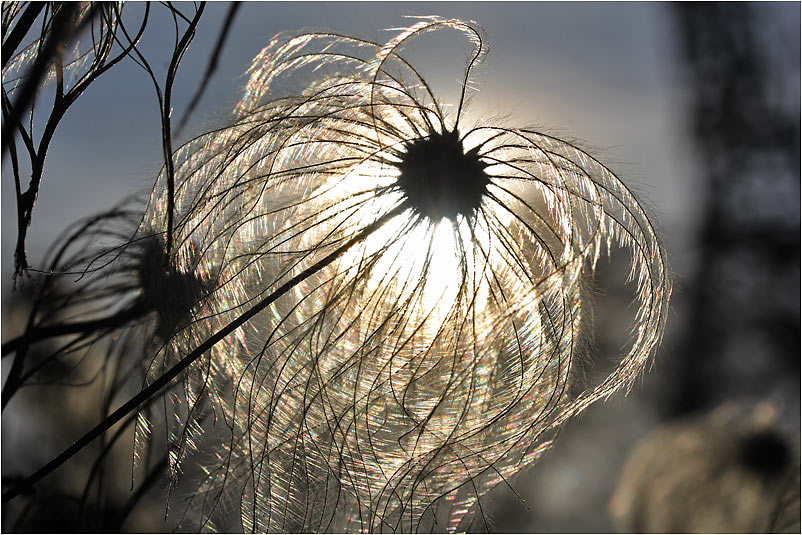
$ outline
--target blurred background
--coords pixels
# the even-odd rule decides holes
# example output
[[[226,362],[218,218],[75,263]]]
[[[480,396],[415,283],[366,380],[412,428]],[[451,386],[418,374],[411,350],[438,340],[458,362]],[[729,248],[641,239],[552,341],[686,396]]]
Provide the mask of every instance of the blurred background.
[[[536,128],[578,143],[619,175],[650,207],[668,251],[676,282],[665,340],[653,366],[627,396],[619,394],[566,425],[551,451],[531,468],[482,501],[488,529],[499,532],[692,531],[693,525],[647,525],[632,518],[639,505],[622,503],[640,488],[637,475],[620,478],[635,444],[663,426],[679,426],[706,445],[747,440],[726,470],[753,474],[761,481],[799,470],[800,396],[800,3],[679,3],[244,3],[236,13],[217,68],[193,114],[173,146],[230,120],[252,59],[278,31],[323,28],[384,42],[394,34],[385,30],[412,24],[405,16],[434,14],[477,21],[487,32],[491,49],[475,80],[468,113],[475,119]],[[111,207],[125,196],[150,190],[162,163],[159,108],[151,80],[130,60],[124,60],[93,83],[69,110],[53,139],[27,239],[29,265],[37,268],[57,235],[73,221]],[[81,531],[86,530],[165,531],[165,484],[157,478],[142,500],[126,509],[131,480],[131,439],[121,441],[105,478],[122,482],[93,516],[76,508],[92,453],[76,457],[38,486],[37,500],[25,495],[3,509],[2,531]],[[12,398],[2,415],[2,472],[4,483],[34,471],[100,420],[89,388],[31,387]],[[622,282],[616,255],[601,262],[596,299],[598,370],[602,374],[623,352],[632,295]],[[460,36],[446,34],[418,39],[405,55],[446,103],[454,106],[469,47]],[[23,330],[26,289],[12,288],[17,227],[13,180],[5,157],[2,174],[2,335],[5,342]],[[175,80],[172,108],[181,117],[200,83],[229,7],[225,2],[209,4]],[[173,45],[172,21],[154,11],[140,49],[154,66],[165,70]],[[671,487],[673,517],[692,517],[686,510],[703,501],[683,497],[682,485]],[[703,458],[704,453],[679,445],[675,455]],[[122,524],[102,523],[99,518],[118,515],[127,512]],[[753,450],[777,463],[753,463]],[[722,531],[754,531],[743,524]],[[662,456],[674,455],[667,441]],[[3,358],[4,381],[10,364]]]

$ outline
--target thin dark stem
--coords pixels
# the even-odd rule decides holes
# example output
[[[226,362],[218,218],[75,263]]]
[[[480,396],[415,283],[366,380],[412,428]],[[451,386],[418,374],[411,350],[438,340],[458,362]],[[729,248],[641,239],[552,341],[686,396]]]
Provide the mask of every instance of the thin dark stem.
[[[172,111],[171,104],[172,89],[177,69],[183,55],[194,37],[196,28],[206,5],[202,1],[181,40],[176,45],[169,67],[165,83],[164,96],[162,104],[162,136],[166,176],[168,193],[167,198],[167,226],[166,249],[168,257],[172,250],[174,218],[174,199],[175,189],[173,153],[172,147],[171,122],[170,116]]]
[[[90,321],[70,323],[41,327],[33,327],[24,334],[2,345],[3,354],[23,348],[27,348],[33,340],[41,340],[54,337],[90,332],[102,329],[110,329],[123,325],[144,315],[148,311],[143,304],[139,303],[113,316]],[[22,375],[23,358],[15,357],[0,396],[1,410],[5,409],[6,405],[23,384]]]
[[[298,284],[326,267],[352,247],[363,240],[389,220],[403,212],[406,208],[402,203],[366,227],[340,247],[286,282],[250,309],[213,335],[197,348],[101,422],[51,461],[2,495],[2,502],[7,502],[35,484],[44,477],[57,468],[123,418],[170,383],[175,378],[202,355],[211,349],[220,341],[238,329]]]
[[[183,129],[206,89],[212,76],[217,69],[219,58],[228,36],[236,13],[240,7],[240,2],[232,2],[229,8],[225,19],[205,72],[191,101],[184,113],[176,129],[177,136]]]
[[[21,138],[32,162],[36,157],[36,151],[32,140],[18,118],[15,127]],[[12,106],[4,87],[2,90],[2,110],[4,122],[10,122],[12,117]],[[21,195],[21,189],[19,177],[17,174],[15,184],[17,196]],[[13,135],[8,142],[9,151],[11,148],[11,144],[15,142]]]
[[[123,325],[144,315],[148,311],[141,302],[131,307],[111,316],[94,320],[43,326],[34,326],[27,332],[2,344],[2,355],[4,356],[16,350],[23,343],[29,343],[33,340],[39,341],[44,339],[75,334],[80,334],[103,329],[112,329]]]

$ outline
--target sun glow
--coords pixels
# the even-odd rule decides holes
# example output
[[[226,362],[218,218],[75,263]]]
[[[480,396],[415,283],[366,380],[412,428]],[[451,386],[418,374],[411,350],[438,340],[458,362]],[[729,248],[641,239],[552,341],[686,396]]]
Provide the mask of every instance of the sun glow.
[[[488,249],[490,242],[487,232],[481,232],[485,220],[470,222],[465,216],[458,216],[455,221],[445,217],[436,222],[424,217],[416,217],[412,209],[408,209],[389,220],[371,234],[360,244],[347,251],[339,262],[340,268],[356,273],[370,263],[365,285],[368,292],[375,293],[386,287],[396,286],[397,298],[411,300],[421,317],[427,316],[436,323],[444,318],[457,301],[465,284],[476,284],[470,276],[481,256],[477,249]],[[358,228],[363,228],[402,203],[403,197],[398,191],[374,196],[361,204],[358,215],[348,218]],[[339,186],[355,190],[347,193],[331,191],[341,198],[355,193],[359,186],[367,181],[392,183],[394,178],[389,177],[386,170],[370,162],[359,165],[352,171],[351,178],[340,182]],[[483,303],[486,297],[485,291],[480,297]]]

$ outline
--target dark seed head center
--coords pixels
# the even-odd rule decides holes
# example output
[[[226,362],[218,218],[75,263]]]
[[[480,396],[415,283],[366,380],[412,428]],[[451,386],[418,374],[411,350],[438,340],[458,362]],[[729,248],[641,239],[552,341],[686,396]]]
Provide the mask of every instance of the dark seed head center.
[[[404,195],[406,204],[417,214],[436,222],[444,217],[455,220],[458,214],[471,218],[479,207],[490,180],[485,171],[486,166],[477,155],[478,148],[466,152],[456,131],[446,131],[442,133],[432,133],[427,137],[417,139],[406,144],[401,155],[401,161],[397,164],[400,174],[397,180],[397,185]]]
[[[765,477],[772,477],[783,473],[790,465],[791,453],[788,446],[782,437],[778,433],[771,431],[761,431],[745,436],[740,443],[740,460],[747,469]]]

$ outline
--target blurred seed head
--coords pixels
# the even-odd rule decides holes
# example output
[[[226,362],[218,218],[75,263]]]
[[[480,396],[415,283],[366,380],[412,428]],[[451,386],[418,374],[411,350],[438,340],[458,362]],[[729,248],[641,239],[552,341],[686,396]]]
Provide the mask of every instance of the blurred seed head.
[[[611,511],[622,532],[730,533],[798,533],[800,528],[799,457],[798,446],[776,429],[771,416],[773,408],[765,403],[752,409],[729,403],[708,414],[664,426],[642,440],[633,451],[626,464],[611,503]]]
[[[147,236],[134,246],[132,262],[138,284],[137,288],[140,292],[139,299],[145,309],[156,313],[157,334],[160,340],[168,340],[177,329],[183,328],[188,320],[190,311],[205,294],[203,284],[191,273],[178,273],[169,261],[164,242],[156,236]]]

